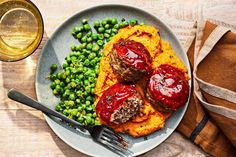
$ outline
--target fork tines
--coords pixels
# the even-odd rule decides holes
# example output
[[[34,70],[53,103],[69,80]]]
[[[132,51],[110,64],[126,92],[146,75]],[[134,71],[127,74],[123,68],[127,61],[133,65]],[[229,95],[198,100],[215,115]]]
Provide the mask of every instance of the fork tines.
[[[130,143],[125,139],[125,138],[109,129],[105,128],[103,132],[103,135],[113,140],[115,141],[113,142],[116,142],[120,144],[121,144],[121,145],[124,149],[128,149]]]
[[[124,138],[120,135],[113,132],[112,130],[105,128],[102,133],[100,137],[100,142],[102,143],[109,148],[118,154],[125,157],[130,156],[132,156],[133,153],[129,150],[128,151],[129,143],[125,138]]]

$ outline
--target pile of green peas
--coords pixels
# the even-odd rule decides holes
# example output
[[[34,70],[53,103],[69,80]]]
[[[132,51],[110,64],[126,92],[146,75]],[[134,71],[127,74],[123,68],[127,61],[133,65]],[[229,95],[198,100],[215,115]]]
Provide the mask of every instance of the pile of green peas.
[[[127,21],[123,18],[119,24],[116,18],[106,18],[100,22],[96,20],[93,23],[96,33],[93,33],[90,25],[87,19],[83,19],[80,25],[73,28],[72,34],[74,38],[79,40],[80,44],[71,46],[71,51],[69,55],[65,59],[65,61],[62,66],[63,71],[57,71],[58,68],[56,64],[52,64],[50,68],[51,68],[50,80],[52,81],[50,86],[54,95],[60,97],[60,101],[58,105],[56,105],[55,110],[62,113],[66,116],[79,122],[85,125],[98,125],[100,124],[98,120],[96,120],[95,103],[95,89],[96,81],[99,71],[99,66],[101,58],[103,54],[102,49],[105,43],[110,41],[113,36],[118,33],[118,30],[129,25],[133,26],[138,24],[138,20],[134,19]],[[144,25],[142,22],[138,25]]]

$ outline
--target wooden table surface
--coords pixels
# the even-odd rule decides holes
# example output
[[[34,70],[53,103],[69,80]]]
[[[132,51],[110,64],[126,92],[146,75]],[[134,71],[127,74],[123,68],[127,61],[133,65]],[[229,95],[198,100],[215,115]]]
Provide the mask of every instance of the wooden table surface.
[[[181,20],[193,21],[197,19],[207,18],[215,21],[219,21],[223,20],[226,24],[233,27],[236,25],[236,16],[235,12],[236,0],[229,0],[222,4],[220,0],[206,1],[188,0],[179,0],[177,1],[171,0],[162,1],[154,0],[91,0],[86,2],[82,0],[33,0],[40,10],[43,16],[45,24],[45,31],[44,38],[38,50],[31,56],[21,61],[9,63],[5,62],[0,62],[0,122],[0,157],[19,157],[17,156],[27,157],[38,156],[57,157],[61,156],[72,157],[87,156],[70,147],[57,137],[47,124],[41,112],[35,110],[12,101],[8,99],[6,95],[8,90],[13,87],[25,93],[34,98],[36,98],[34,83],[35,83],[35,72],[37,61],[41,51],[41,49],[47,39],[59,24],[75,13],[89,7],[97,5],[110,3],[125,4],[138,7],[147,11],[161,18],[167,17],[174,18]],[[156,148],[142,156],[148,157],[151,156],[156,157],[179,156],[208,156],[203,151],[176,132],[174,132],[168,139]]]

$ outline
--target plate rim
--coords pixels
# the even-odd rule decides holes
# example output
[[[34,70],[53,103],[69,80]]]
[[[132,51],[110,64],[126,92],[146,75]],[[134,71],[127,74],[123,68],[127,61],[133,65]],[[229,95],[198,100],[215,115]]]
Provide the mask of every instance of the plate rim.
[[[129,8],[143,12],[147,15],[153,17],[166,27],[167,30],[172,33],[173,36],[180,46],[181,52],[185,52],[185,51],[182,45],[176,35],[166,23],[165,23],[156,16],[142,9],[133,6],[121,4],[102,4],[100,5],[92,6],[79,11],[78,11],[64,20],[63,22],[58,25],[46,42],[43,47],[39,56],[36,68],[35,83],[35,88],[37,100],[39,100],[38,92],[38,85],[39,87],[37,80],[39,73],[39,64],[41,59],[43,55],[42,55],[47,46],[48,42],[50,38],[54,38],[61,28],[69,21],[79,14],[84,14],[82,13],[90,11],[92,10],[101,8],[106,7],[120,7]],[[190,76],[189,85],[189,94],[188,99],[184,107],[183,108],[183,113],[175,124],[175,125],[171,131],[169,131],[165,138],[160,142],[159,142],[151,147],[142,150],[132,155],[136,156],[140,155],[149,151],[155,148],[167,139],[176,129],[183,118],[185,114],[189,104],[193,86],[192,87],[193,82],[192,77],[192,72],[189,59],[188,58],[187,53],[184,53],[185,56],[187,60],[187,65],[185,64],[188,70],[188,75]],[[63,137],[55,128],[52,123],[53,120],[47,115],[43,113],[43,115],[46,121],[50,128],[61,140],[74,149],[82,153],[87,155],[94,156],[94,154],[83,150],[84,149],[80,149],[77,147],[72,143],[68,140]]]

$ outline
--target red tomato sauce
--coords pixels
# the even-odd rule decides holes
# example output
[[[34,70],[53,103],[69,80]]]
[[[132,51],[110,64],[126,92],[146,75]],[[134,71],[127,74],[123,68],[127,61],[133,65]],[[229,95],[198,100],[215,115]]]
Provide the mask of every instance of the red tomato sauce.
[[[153,72],[149,81],[148,85],[148,89],[152,96],[154,100],[156,100],[162,104],[167,106],[172,109],[175,110],[179,108],[184,105],[187,100],[189,92],[189,88],[187,80],[185,78],[184,73],[180,70],[176,68],[169,65],[161,65],[157,70]]]
[[[135,94],[137,94],[136,90],[135,85],[116,84],[106,90],[99,101],[96,106],[96,112],[102,120],[106,122],[110,122],[110,120],[112,113],[122,105],[127,99]]]
[[[137,69],[138,70],[145,70],[148,72],[152,71],[151,70],[151,66],[152,62],[151,57],[148,51],[143,44],[131,40],[127,40],[121,39],[119,42],[114,45],[114,49],[116,50],[117,54],[124,62],[124,63]]]

